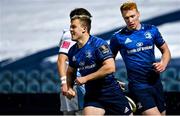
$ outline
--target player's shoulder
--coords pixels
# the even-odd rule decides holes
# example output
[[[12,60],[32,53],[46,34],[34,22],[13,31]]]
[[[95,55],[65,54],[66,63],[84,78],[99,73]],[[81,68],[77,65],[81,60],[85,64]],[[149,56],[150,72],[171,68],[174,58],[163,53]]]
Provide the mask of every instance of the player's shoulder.
[[[75,49],[76,51],[77,47],[77,43],[74,43],[70,48],[68,52],[68,54],[73,54],[74,52]]]
[[[114,35],[121,34],[125,34],[127,31],[126,32],[127,28],[125,27],[123,28],[122,28],[115,32]]]
[[[62,41],[60,46],[71,46],[75,44],[75,41],[72,41],[71,39],[67,39]]]
[[[123,29],[120,29],[112,34],[111,38],[111,42],[113,40],[121,39],[119,38],[124,38],[124,37],[126,34],[126,28],[121,28]]]
[[[125,27],[118,30],[119,31],[114,32],[112,36],[115,37],[123,36],[127,33],[127,29]]]
[[[97,45],[107,43],[105,40],[99,37],[95,36],[91,36],[91,42],[95,45]]]
[[[158,28],[154,25],[150,24],[142,24],[142,28],[145,30],[151,30],[156,29]]]

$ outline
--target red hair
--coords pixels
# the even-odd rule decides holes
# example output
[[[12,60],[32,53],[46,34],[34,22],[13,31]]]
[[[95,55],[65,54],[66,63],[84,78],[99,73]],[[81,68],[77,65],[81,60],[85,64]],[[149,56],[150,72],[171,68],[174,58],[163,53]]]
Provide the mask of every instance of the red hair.
[[[137,6],[135,2],[126,2],[124,3],[120,6],[120,8],[121,12],[125,10],[131,10],[136,9],[136,11],[138,11]]]

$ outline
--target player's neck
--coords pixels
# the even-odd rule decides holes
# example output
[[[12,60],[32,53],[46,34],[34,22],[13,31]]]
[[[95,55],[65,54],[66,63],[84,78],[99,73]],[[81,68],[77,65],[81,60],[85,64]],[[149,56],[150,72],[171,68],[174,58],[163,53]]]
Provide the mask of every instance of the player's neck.
[[[141,28],[141,24],[140,22],[137,26],[136,30],[140,30]]]
[[[85,34],[77,43],[78,44],[78,48],[82,48],[87,42],[90,36],[89,34]]]
[[[141,29],[141,23],[137,24],[137,25],[134,29],[126,27],[129,29],[127,30],[133,31],[137,31]]]

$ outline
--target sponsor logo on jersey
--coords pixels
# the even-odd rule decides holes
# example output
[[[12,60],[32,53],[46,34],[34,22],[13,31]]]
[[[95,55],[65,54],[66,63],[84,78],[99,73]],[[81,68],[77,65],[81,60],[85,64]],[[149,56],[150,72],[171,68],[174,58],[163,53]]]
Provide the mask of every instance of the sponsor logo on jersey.
[[[70,45],[70,42],[66,41],[63,41],[62,46],[61,44],[61,48],[63,48],[68,49]]]
[[[104,54],[105,54],[110,52],[107,45],[103,45],[100,47],[100,51]]]
[[[143,51],[153,49],[153,46],[146,46],[144,47],[139,47],[135,49],[127,50],[128,55],[129,54]]]
[[[126,38],[125,44],[132,42],[133,41],[129,38]]]
[[[93,64],[89,65],[83,66],[78,69],[82,70],[91,69],[97,66],[95,65],[97,64]]]
[[[139,42],[135,45],[138,47],[139,47],[143,46],[143,42]]]
[[[145,38],[150,39],[152,39],[152,36],[150,32],[145,32],[144,36],[145,34]]]

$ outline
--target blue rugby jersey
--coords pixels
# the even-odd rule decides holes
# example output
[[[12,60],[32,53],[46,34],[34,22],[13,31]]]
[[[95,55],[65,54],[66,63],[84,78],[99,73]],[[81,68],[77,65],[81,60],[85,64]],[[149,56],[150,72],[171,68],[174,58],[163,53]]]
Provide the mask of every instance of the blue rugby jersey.
[[[113,56],[111,51],[107,43],[107,42],[100,38],[92,36],[91,35],[89,39],[87,42],[82,48],[78,48],[77,45],[77,43],[71,47],[71,48],[68,53],[69,60],[69,64],[70,66],[75,68],[78,69],[82,76],[84,76],[97,71],[102,65],[103,61],[109,58],[112,58]],[[90,81],[85,84],[86,92],[87,93],[91,94],[98,93],[105,87],[112,86],[114,86],[115,80],[113,73],[112,73],[103,78]]]
[[[113,35],[110,41],[110,47],[114,55],[116,56],[117,52],[120,51],[122,57],[125,63],[126,69],[127,67],[128,78],[129,82],[133,85],[137,87],[147,87],[152,84],[155,84],[159,79],[159,74],[155,73],[153,69],[153,65],[152,64],[157,61],[155,61],[154,46],[155,45],[158,47],[162,46],[165,42],[162,37],[160,33],[156,27],[152,25],[142,24],[140,30],[136,30],[132,31],[133,30],[128,30],[127,27],[124,28]]]

